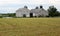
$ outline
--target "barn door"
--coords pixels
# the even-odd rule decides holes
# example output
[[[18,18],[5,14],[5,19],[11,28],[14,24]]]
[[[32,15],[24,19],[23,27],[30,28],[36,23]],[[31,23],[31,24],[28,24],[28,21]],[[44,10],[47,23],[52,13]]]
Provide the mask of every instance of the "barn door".
[[[26,17],[26,14],[23,14],[23,17]]]
[[[33,13],[30,13],[30,17],[33,17]]]

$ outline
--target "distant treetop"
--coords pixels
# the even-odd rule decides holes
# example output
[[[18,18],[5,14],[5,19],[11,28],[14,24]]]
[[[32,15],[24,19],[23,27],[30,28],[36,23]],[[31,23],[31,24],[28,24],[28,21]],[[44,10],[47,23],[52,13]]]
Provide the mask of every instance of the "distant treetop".
[[[42,4],[40,7],[41,8],[43,8]]]
[[[39,7],[38,6],[34,9],[38,9]]]
[[[24,6],[24,8],[29,8],[26,6]]]

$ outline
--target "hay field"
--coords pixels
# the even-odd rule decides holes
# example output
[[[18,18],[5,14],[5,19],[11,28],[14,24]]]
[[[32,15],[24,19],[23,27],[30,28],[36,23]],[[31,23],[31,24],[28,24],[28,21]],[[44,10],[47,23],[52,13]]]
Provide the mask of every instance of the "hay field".
[[[60,36],[60,18],[0,18],[0,36]]]

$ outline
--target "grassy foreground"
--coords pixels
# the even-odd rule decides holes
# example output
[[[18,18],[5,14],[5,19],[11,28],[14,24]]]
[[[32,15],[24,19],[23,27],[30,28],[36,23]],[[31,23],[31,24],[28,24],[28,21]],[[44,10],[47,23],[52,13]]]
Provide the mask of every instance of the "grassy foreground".
[[[60,18],[0,18],[0,36],[60,36]]]

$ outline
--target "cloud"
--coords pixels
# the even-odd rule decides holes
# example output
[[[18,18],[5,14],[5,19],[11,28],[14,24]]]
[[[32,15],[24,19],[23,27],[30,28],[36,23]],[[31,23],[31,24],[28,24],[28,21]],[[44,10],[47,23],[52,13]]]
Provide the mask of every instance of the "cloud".
[[[60,10],[60,0],[0,0],[0,12],[15,12],[16,10],[17,9],[23,7],[25,5],[26,5],[30,8],[29,9],[35,8],[36,6],[43,5],[46,10],[50,5],[55,5],[53,6],[57,7],[58,10]]]
[[[49,0],[49,3],[54,4],[60,4],[60,0]]]
[[[60,0],[0,0],[0,4],[59,4],[60,2]]]
[[[47,0],[0,0],[0,5],[7,4],[48,4],[50,2]]]
[[[20,0],[0,0],[0,5],[12,4],[22,4],[24,3]]]

